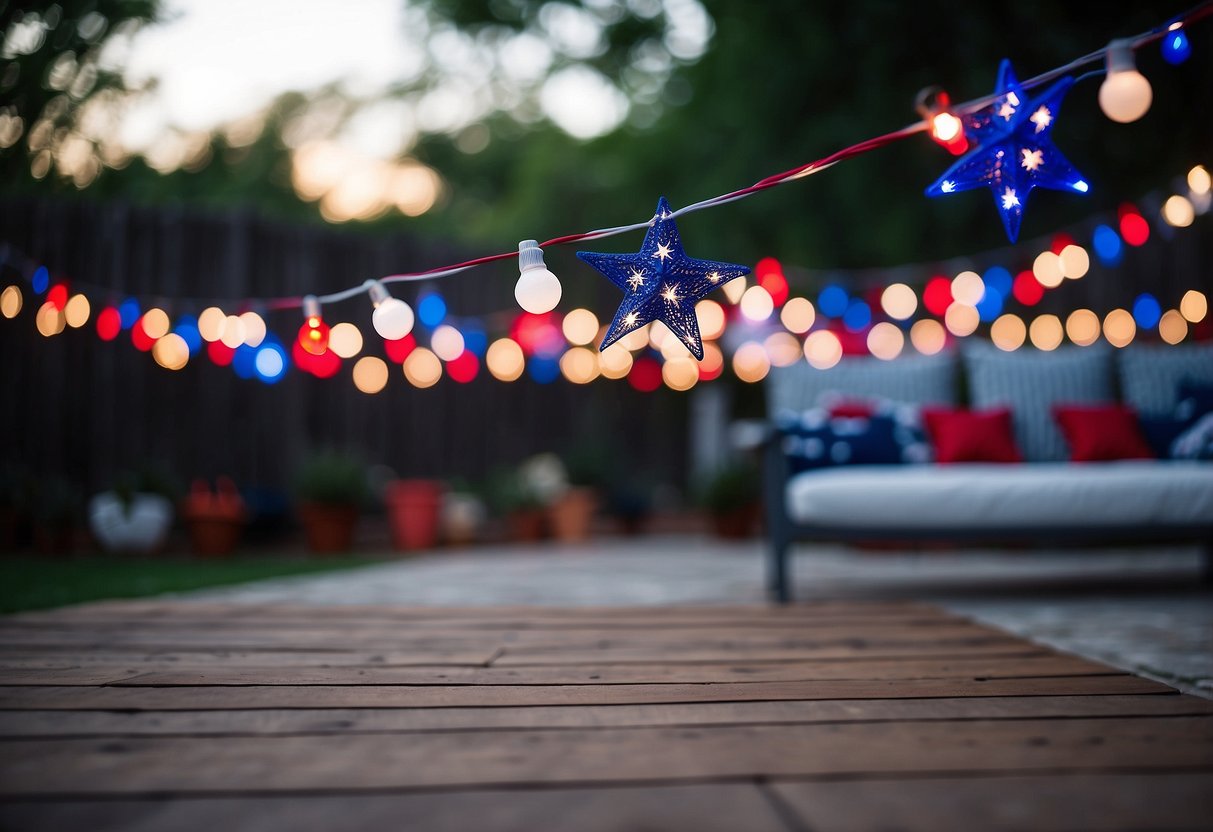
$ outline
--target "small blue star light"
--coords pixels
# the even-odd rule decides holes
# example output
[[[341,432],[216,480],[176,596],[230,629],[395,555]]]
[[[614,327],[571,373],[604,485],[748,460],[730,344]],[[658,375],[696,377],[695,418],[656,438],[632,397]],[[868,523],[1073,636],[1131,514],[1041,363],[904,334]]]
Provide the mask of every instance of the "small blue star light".
[[[702,360],[704,351],[695,311],[696,303],[713,290],[736,278],[749,273],[750,269],[741,265],[690,258],[685,253],[667,200],[662,196],[639,253],[632,254],[614,254],[578,252],[577,257],[596,269],[624,291],[625,296],[600,346],[602,351],[629,333],[653,321],[660,320],[698,360]]]
[[[986,186],[991,189],[1009,239],[1013,242],[1017,239],[1028,195],[1035,186],[1087,194],[1089,185],[1052,143],[1050,136],[1062,99],[1074,82],[1072,77],[1061,78],[1039,97],[1029,100],[1007,59],[1000,66],[996,97],[992,104],[976,112],[962,116],[966,132],[976,148],[962,157],[925,191],[928,196],[939,196]]]

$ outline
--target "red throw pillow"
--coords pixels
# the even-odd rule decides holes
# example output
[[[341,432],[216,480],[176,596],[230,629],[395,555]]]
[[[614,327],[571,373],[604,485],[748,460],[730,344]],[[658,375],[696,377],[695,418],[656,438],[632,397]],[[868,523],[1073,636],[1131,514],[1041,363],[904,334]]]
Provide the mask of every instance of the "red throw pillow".
[[[925,424],[935,449],[936,461],[941,463],[982,462],[1014,463],[1023,461],[1013,436],[1011,411],[1005,408],[985,411],[975,411],[927,408],[922,413]]]
[[[1135,410],[1121,405],[1058,406],[1054,408],[1054,416],[1071,450],[1071,460],[1076,462],[1091,461],[1107,461],[1123,459],[1147,459],[1156,457],[1143,436]]]

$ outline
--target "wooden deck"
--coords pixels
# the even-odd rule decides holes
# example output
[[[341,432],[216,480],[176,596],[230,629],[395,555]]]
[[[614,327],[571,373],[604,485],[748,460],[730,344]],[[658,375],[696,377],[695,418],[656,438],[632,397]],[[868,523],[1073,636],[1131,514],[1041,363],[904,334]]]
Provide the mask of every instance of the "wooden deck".
[[[1084,659],[1066,656],[931,608],[909,603],[828,602],[784,608],[526,609],[446,609],[222,605],[156,601],[106,603],[0,619],[0,830],[527,830],[796,830],[1207,829],[1213,813],[1213,703]]]

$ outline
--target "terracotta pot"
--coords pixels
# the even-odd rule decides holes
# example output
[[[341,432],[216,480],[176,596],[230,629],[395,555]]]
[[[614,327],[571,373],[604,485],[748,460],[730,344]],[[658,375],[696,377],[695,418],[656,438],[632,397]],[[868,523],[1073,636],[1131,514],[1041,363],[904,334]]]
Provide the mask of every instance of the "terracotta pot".
[[[520,542],[533,542],[543,539],[545,530],[545,512],[541,509],[526,509],[512,512],[506,517],[511,539]]]
[[[358,519],[359,511],[357,506],[313,503],[303,503],[299,509],[299,515],[303,525],[309,549],[317,553],[332,553],[349,551],[352,547],[355,526]]]
[[[242,517],[191,517],[187,524],[192,547],[195,553],[202,556],[224,556],[230,554],[236,547],[239,542],[244,524]]]
[[[575,542],[584,541],[589,538],[591,524],[598,504],[598,499],[594,489],[583,487],[574,487],[567,491],[548,508],[548,516],[553,535],[556,539],[565,542]]]
[[[444,487],[440,481],[415,479],[395,481],[388,484],[384,496],[394,548],[405,551],[433,548],[437,542]]]

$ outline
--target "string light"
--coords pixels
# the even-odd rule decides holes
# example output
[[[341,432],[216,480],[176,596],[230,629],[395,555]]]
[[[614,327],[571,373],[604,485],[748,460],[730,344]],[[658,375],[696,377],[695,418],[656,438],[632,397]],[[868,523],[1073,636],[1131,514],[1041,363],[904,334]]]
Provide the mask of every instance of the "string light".
[[[75,328],[83,327],[87,322],[90,316],[91,308],[87,297],[81,293],[71,297],[67,302],[63,310],[66,324],[70,327]]]
[[[154,341],[163,337],[169,332],[170,322],[168,315],[162,309],[153,307],[146,312],[141,318],[142,328],[146,335]]]
[[[304,322],[298,333],[298,342],[304,351],[312,355],[321,355],[327,351],[330,334],[330,328],[322,319],[319,301],[314,295],[308,295],[303,300]]]
[[[1050,314],[1045,314],[1034,319],[1029,328],[1029,337],[1034,347],[1042,351],[1051,351],[1057,348],[1062,342],[1064,335],[1064,331],[1061,321],[1057,316]]]
[[[762,286],[754,285],[745,290],[740,302],[740,309],[743,316],[752,322],[760,323],[769,319],[774,309],[774,305],[772,297]]]
[[[238,316],[244,331],[244,344],[254,348],[259,347],[266,337],[267,328],[263,318],[257,312],[249,310]]]
[[[1179,310],[1184,319],[1193,324],[1199,323],[1205,319],[1208,309],[1207,297],[1202,292],[1195,290],[1189,290],[1183,296],[1180,303]]]
[[[1191,54],[1191,47],[1187,36],[1183,29],[1181,22],[1174,22],[1168,29],[1161,41],[1161,49],[1163,58],[1171,65],[1178,65],[1188,60]]]
[[[1133,341],[1136,331],[1136,324],[1132,314],[1124,309],[1117,308],[1108,313],[1103,322],[1103,331],[1105,339],[1114,347],[1123,348]]]
[[[525,357],[521,346],[515,341],[509,338],[501,338],[490,344],[486,353],[486,365],[490,373],[497,379],[504,382],[513,382],[521,376],[525,368]]]
[[[515,286],[515,297],[519,305],[525,310],[534,314],[542,314],[550,311],[556,307],[561,297],[562,291],[559,279],[547,269],[544,263],[543,252],[535,240],[524,240],[519,243],[518,254],[520,276]]]
[[[594,341],[599,330],[599,321],[592,311],[582,308],[577,308],[566,314],[562,322],[562,332],[569,343],[575,346],[584,346]]]
[[[15,285],[8,285],[0,294],[0,312],[5,318],[10,319],[16,317],[20,313],[23,303],[23,297],[20,288]]]
[[[403,364],[403,371],[406,378],[412,386],[422,389],[431,387],[439,381],[442,375],[442,364],[438,357],[428,349],[422,347],[418,347],[409,354]]]
[[[902,283],[894,283],[884,289],[881,296],[881,307],[888,316],[896,320],[907,320],[917,311],[918,301],[913,289]]]
[[[825,370],[835,366],[841,359],[843,351],[841,343],[835,334],[827,330],[818,330],[809,334],[804,343],[804,353],[809,364],[817,369]]]
[[[1101,332],[1100,321],[1097,315],[1089,309],[1077,309],[1067,317],[1065,324],[1066,336],[1077,346],[1088,346],[1095,343]]]
[[[807,298],[799,297],[793,297],[787,301],[781,310],[780,317],[782,323],[789,332],[803,334],[809,331],[812,327],[816,318],[816,314],[813,304]]]
[[[1178,344],[1184,340],[1188,333],[1188,323],[1179,311],[1172,309],[1164,312],[1159,321],[1158,327],[1160,338],[1166,343],[1172,345]]]
[[[408,335],[412,330],[415,323],[415,318],[412,308],[405,302],[392,296],[380,280],[368,280],[364,285],[367,289],[373,305],[372,324],[376,332],[384,339],[390,341],[397,341]]]
[[[430,349],[441,359],[445,361],[453,361],[464,352],[465,344],[463,336],[455,327],[445,324],[436,328],[431,337]]]
[[[997,348],[1009,352],[1019,349],[1023,344],[1027,336],[1027,328],[1021,318],[1013,314],[1005,314],[996,319],[992,325],[990,332],[991,340]]]
[[[913,324],[910,331],[911,343],[920,354],[927,355],[933,355],[941,352],[946,345],[947,337],[945,329],[939,322],[932,319],[922,319]]]
[[[1099,90],[1099,104],[1105,115],[1112,120],[1121,123],[1130,123],[1143,117],[1152,103],[1152,90],[1149,82],[1136,68],[1131,39],[1113,40],[1106,49],[1106,76]]]
[[[1162,216],[1167,223],[1174,227],[1189,227],[1195,220],[1195,209],[1192,202],[1182,195],[1172,195],[1165,202],[1162,209]]]
[[[894,324],[887,322],[881,322],[872,327],[867,336],[867,346],[870,353],[875,357],[882,360],[893,360],[904,350],[905,336],[901,329]]]
[[[752,341],[747,341],[740,345],[734,354],[732,364],[735,375],[743,382],[752,383],[757,383],[766,377],[770,370],[770,360],[762,345]]]
[[[216,306],[205,308],[198,318],[198,327],[201,337],[208,342],[219,342],[222,337],[227,317],[223,311]]]
[[[950,98],[947,92],[938,87],[928,87],[919,92],[916,101],[915,107],[929,127],[929,134],[933,140],[953,155],[961,155],[967,151],[969,147],[962,120],[952,111]]]
[[[246,338],[245,324],[241,317],[236,315],[228,315],[224,320],[221,336],[218,340],[225,346],[234,350],[245,344]]]

